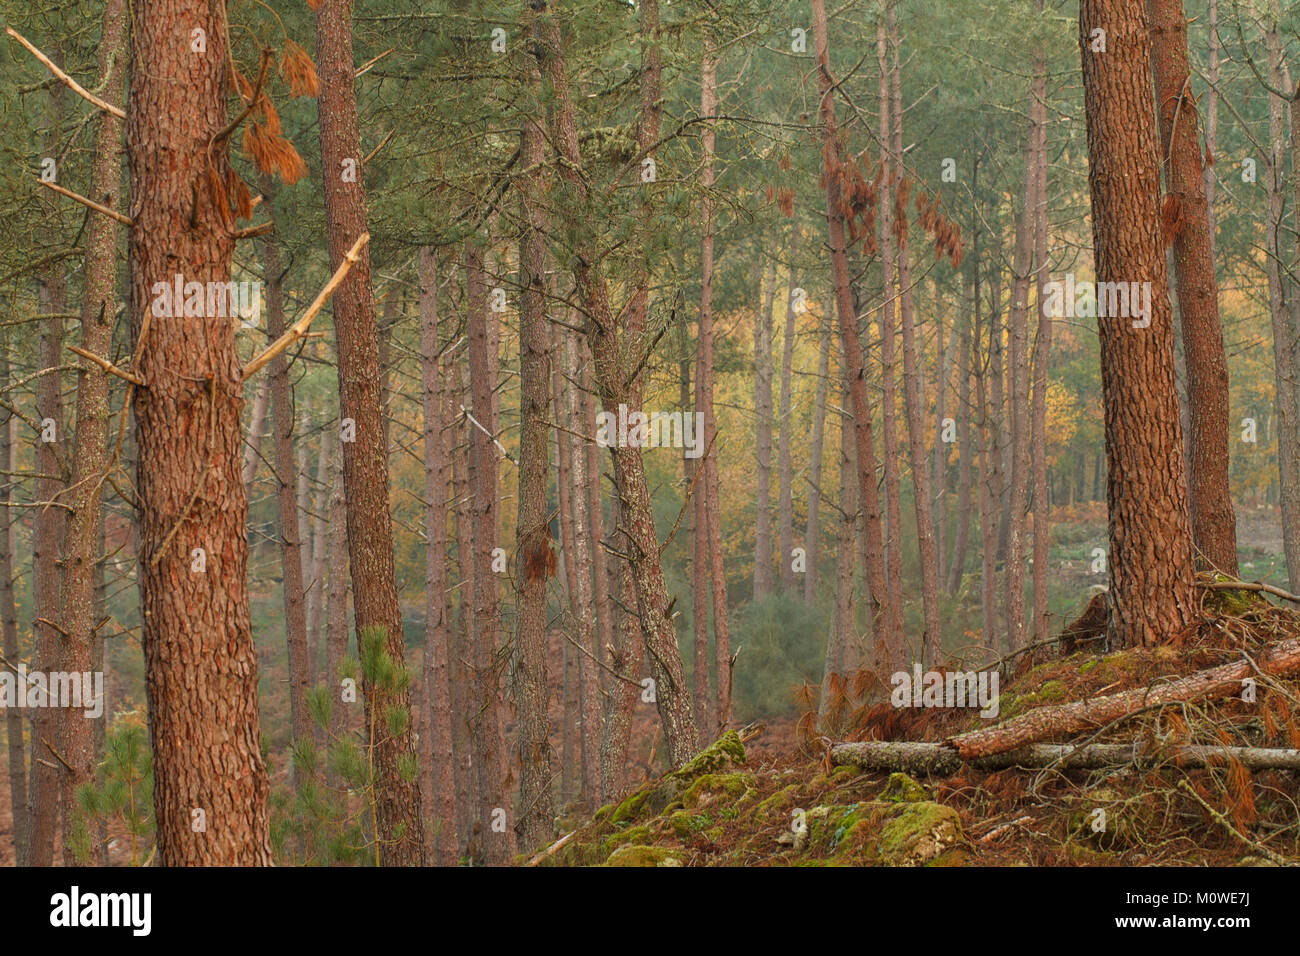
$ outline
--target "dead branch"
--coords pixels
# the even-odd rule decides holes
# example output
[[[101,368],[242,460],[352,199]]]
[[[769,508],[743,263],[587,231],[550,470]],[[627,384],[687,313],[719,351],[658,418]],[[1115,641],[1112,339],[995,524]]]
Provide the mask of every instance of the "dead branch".
[[[117,376],[129,382],[142,387],[146,386],[146,381],[134,372],[121,369],[108,361],[78,346],[68,345],[69,350],[91,361],[104,371]]]
[[[44,180],[38,180],[41,184],[58,193],[74,200],[96,211],[108,216],[129,227],[133,225],[133,221],[129,217],[69,190],[55,183]]]
[[[1054,766],[1064,769],[1091,770],[1131,765],[1146,768],[1167,764],[1193,769],[1224,765],[1229,759],[1236,759],[1249,769],[1283,769],[1300,771],[1300,750],[1245,747],[1185,745],[1141,751],[1137,744],[1032,744],[1018,749],[963,761],[962,756],[944,743],[901,741],[866,741],[836,744],[831,750],[832,762],[880,771],[900,771],[919,774],[942,775],[957,772],[965,762],[977,770],[988,771],[1017,767],[1032,769]]]
[[[15,39],[22,45],[55,76],[81,97],[100,109],[110,113],[120,119],[126,120],[126,115],[122,109],[105,101],[86,90],[56,65],[24,37],[12,28],[7,26],[6,33]]]
[[[243,380],[247,380],[306,333],[311,323],[346,276],[359,257],[359,253],[369,240],[369,233],[367,232],[358,237],[331,278],[318,294],[303,315],[271,345],[247,364],[243,370]]]
[[[1251,660],[1243,659],[1160,684],[1068,704],[1037,708],[1007,722],[990,728],[972,731],[949,738],[945,743],[967,761],[1014,750],[1050,737],[1084,732],[1125,717],[1141,709],[1154,705],[1229,696],[1241,691],[1241,681],[1255,673]],[[1300,671],[1300,638],[1274,644],[1259,656],[1258,673],[1271,676],[1283,676]]]

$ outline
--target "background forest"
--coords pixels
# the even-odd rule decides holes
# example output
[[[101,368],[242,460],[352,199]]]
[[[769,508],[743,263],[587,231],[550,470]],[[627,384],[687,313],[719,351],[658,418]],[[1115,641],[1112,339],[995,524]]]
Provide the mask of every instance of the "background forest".
[[[1095,281],[1088,135],[1076,0],[774,2],[770,0],[479,2],[472,0],[117,0],[5,3],[0,149],[0,607],[6,667],[104,672],[105,714],[79,731],[63,710],[4,708],[7,774],[0,784],[0,859],[40,866],[54,862],[507,863],[573,828],[556,820],[592,811],[685,761],[727,729],[764,725],[767,751],[790,754],[808,735],[841,738],[897,668],[982,666],[1060,634],[1110,582],[1103,386],[1095,298],[1045,315],[1046,283]],[[1236,566],[1217,570],[1300,593],[1300,418],[1296,403],[1300,125],[1289,64],[1300,52],[1300,8],[1280,0],[1185,0],[1193,132],[1200,136],[1228,389],[1228,494],[1235,510]],[[212,318],[141,321],[156,282],[226,257],[201,279],[252,283],[254,299],[204,342]],[[700,413],[699,446],[609,450],[596,444],[598,411]],[[255,695],[197,679],[190,688],[234,723],[187,720],[184,667],[206,660],[219,680],[256,673]],[[1194,434],[1182,326],[1173,322],[1177,386],[1189,461]],[[842,198],[846,283],[837,285],[826,216],[829,193]],[[269,833],[248,856],[248,833],[182,851],[199,809],[208,828]],[[245,779],[255,783],[204,803],[208,773]],[[174,245],[206,215],[230,238]],[[857,407],[869,408],[871,465],[860,463]],[[857,334],[841,329],[839,295],[849,295]],[[879,495],[874,535],[860,495]]]

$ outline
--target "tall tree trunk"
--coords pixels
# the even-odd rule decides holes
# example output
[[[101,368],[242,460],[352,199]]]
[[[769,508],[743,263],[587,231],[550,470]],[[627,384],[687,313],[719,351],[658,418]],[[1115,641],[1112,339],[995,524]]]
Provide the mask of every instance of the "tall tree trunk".
[[[35,387],[36,418],[42,428],[34,435],[35,487],[36,502],[54,502],[64,488],[66,456],[61,452],[65,428],[61,373],[55,370],[62,362],[66,293],[63,262],[58,260],[41,271],[38,280],[38,301],[43,314],[38,349],[39,369],[44,370]],[[59,566],[67,528],[67,513],[62,507],[37,507],[32,528],[33,560],[33,604],[34,670],[47,673],[58,668],[61,647],[57,628],[61,617]],[[50,750],[60,745],[61,715],[51,708],[39,708],[31,718],[32,740],[29,791],[30,805],[28,859],[25,866],[52,866],[55,836],[60,826],[60,767]],[[48,157],[61,154],[66,90],[58,83],[50,89],[49,126],[43,146]],[[54,434],[46,438],[46,422],[53,423]]]
[[[795,577],[792,565],[793,539],[793,500],[792,485],[793,473],[791,439],[792,385],[792,368],[796,319],[794,289],[797,282],[792,261],[790,262],[781,367],[780,422],[778,452],[778,527],[780,580],[782,591],[788,593],[793,589]],[[792,237],[789,252],[792,259],[794,242]]]
[[[673,766],[681,766],[694,755],[698,743],[688,688],[685,683],[664,577],[647,478],[640,448],[623,446],[611,448],[620,517],[642,630],[656,690],[656,702]],[[575,242],[575,282],[587,315],[587,335],[591,345],[595,383],[605,411],[617,414],[620,403],[639,409],[639,374],[629,383],[618,336],[619,324],[611,307],[607,285],[597,267],[598,258],[591,236],[582,234]],[[555,102],[551,119],[551,136],[560,154],[559,170],[582,210],[590,207],[591,199],[578,146],[576,117],[558,31],[547,0],[532,0],[537,14],[534,49]],[[645,61],[642,72],[642,122],[638,130],[638,143],[647,156],[658,139],[659,81],[659,39],[657,2],[643,0],[640,11]],[[639,323],[644,317],[644,279],[638,277],[639,290],[629,308],[628,331],[636,353],[641,348]]]
[[[1209,46],[1207,75],[1205,143],[1206,154],[1203,166],[1206,198],[1206,213],[1209,231],[1210,258],[1212,263],[1216,261],[1216,238],[1217,224],[1215,208],[1217,182],[1215,167],[1218,145],[1218,118],[1220,67],[1220,43],[1218,31],[1218,0],[1208,0]]]
[[[525,167],[521,198],[522,238],[520,256],[520,435],[515,583],[518,594],[513,684],[518,711],[517,746],[521,777],[517,831],[524,846],[536,847],[553,836],[552,753],[550,739],[547,637],[546,583],[553,572],[554,553],[548,520],[549,440],[547,413],[551,374],[551,355],[546,318],[546,267],[545,220],[542,205],[548,184],[544,136],[538,117],[530,115],[524,118],[520,149]],[[579,513],[587,512],[585,483],[576,496]],[[533,91],[541,84],[534,67],[530,72]]]
[[[1269,295],[1273,344],[1278,446],[1279,492],[1282,517],[1283,545],[1291,590],[1300,589],[1300,430],[1300,386],[1297,379],[1297,334],[1289,320],[1287,299],[1288,285],[1282,273],[1282,258],[1284,147],[1286,103],[1277,95],[1269,95],[1268,102],[1270,151],[1268,165],[1268,192],[1265,265]],[[1265,34],[1269,60],[1269,81],[1276,90],[1282,87],[1283,53],[1278,31],[1280,4],[1270,1],[1271,20]]]
[[[1134,328],[1130,317],[1098,317],[1108,471],[1111,627],[1114,642],[1122,646],[1147,646],[1172,642],[1194,618],[1192,543],[1174,374],[1172,318],[1158,206],[1160,176],[1155,118],[1152,111],[1149,37],[1142,0],[1081,0],[1079,23],[1090,163],[1089,172],[1097,278],[1099,282],[1150,282],[1149,328]],[[1106,29],[1107,53],[1094,53],[1088,48],[1093,29]]]
[[[961,297],[960,341],[957,366],[958,384],[958,399],[957,416],[959,469],[955,512],[958,517],[948,571],[948,594],[956,594],[961,586],[965,569],[970,529],[970,517],[974,471],[972,464],[972,427],[976,413],[972,398],[971,380],[972,368],[971,314],[974,295],[971,273],[963,273],[963,287]]]
[[[307,576],[307,600],[306,621],[308,641],[308,672],[310,684],[316,685],[321,665],[320,645],[325,598],[326,556],[330,518],[329,503],[331,462],[335,454],[334,444],[335,430],[327,425],[320,431],[313,510],[311,517],[311,537],[309,572]]]
[[[1044,58],[1040,55],[1035,58],[1031,108],[1036,140],[1035,253],[1037,284],[1036,297],[1038,321],[1033,360],[1032,435],[1033,526],[1034,532],[1033,563],[1033,616],[1035,641],[1047,640],[1050,636],[1048,594],[1051,497],[1046,463],[1047,455],[1046,411],[1053,318],[1044,307],[1049,279],[1047,195],[1046,108],[1046,68]]]
[[[564,377],[568,371],[563,336],[567,334],[559,324],[551,328],[552,352],[560,360],[552,363],[552,408],[555,421],[564,427],[556,428],[554,448],[556,459],[557,491],[561,554],[570,619],[576,629],[579,618],[578,589],[575,555],[576,547],[573,529],[573,513],[575,490],[570,471],[575,439],[570,433],[571,423],[564,391]],[[562,622],[563,639],[563,718],[561,768],[562,776],[561,787],[562,799],[567,802],[575,799],[582,785],[581,711],[579,677],[579,650],[570,642],[567,623]]]
[[[883,300],[877,319],[881,342],[881,408],[882,448],[885,496],[885,582],[893,602],[899,605],[899,619],[901,623],[904,598],[902,577],[901,518],[901,503],[895,369],[896,362],[895,307],[897,292],[897,241],[895,232],[894,193],[897,176],[891,151],[892,145],[890,74],[887,55],[888,34],[885,19],[880,18],[877,31],[877,59],[879,75],[879,124],[881,176],[878,222],[882,272]],[[899,639],[906,641],[900,626]],[[909,649],[912,659],[918,656]]]
[[[1007,557],[1004,571],[1006,628],[1006,651],[1021,650],[1028,642],[1025,614],[1026,514],[1031,473],[1031,423],[1029,383],[1028,318],[1036,219],[1036,205],[1039,193],[1037,152],[1038,120],[1035,85],[1031,84],[1031,119],[1024,150],[1025,176],[1020,213],[1016,221],[1008,336],[1008,360],[1011,437],[1010,476],[1007,516]]]
[[[476,719],[475,692],[473,682],[475,623],[474,598],[476,585],[474,504],[469,467],[471,437],[461,428],[457,435],[451,452],[458,571],[458,626],[454,634],[455,643],[451,663],[452,730],[455,765],[457,827],[461,856],[477,853],[477,832],[482,823],[473,724]],[[471,404],[468,359],[457,368],[448,367],[446,421],[464,423],[463,408]]]
[[[856,557],[855,538],[858,522],[858,486],[853,422],[849,415],[840,412],[839,496],[836,575],[831,633],[826,653],[819,710],[819,721],[825,733],[839,729],[826,726],[827,721],[842,702],[839,696],[846,693],[854,673],[861,665],[858,652],[858,639],[854,625],[853,592]],[[846,375],[842,383],[841,402],[844,408],[851,406],[851,382],[848,369],[842,365],[841,372]]]
[[[138,461],[140,543],[138,573],[141,591],[149,725],[153,754],[157,861],[162,865],[270,865],[267,809],[268,775],[260,752],[256,654],[252,639],[247,588],[246,490],[241,478],[242,371],[230,318],[153,317],[156,283],[168,288],[179,272],[185,282],[230,282],[233,246],[226,197],[205,188],[205,178],[225,183],[229,167],[225,142],[213,143],[227,123],[225,96],[228,88],[225,5],[207,0],[141,0],[134,6],[132,71],[127,132],[133,223],[130,233],[131,325],[137,371],[149,384],[134,392]],[[204,30],[206,54],[191,52],[191,30]]]
[[[108,463],[109,375],[94,367],[78,372],[76,420],[67,531],[60,600],[63,636],[59,653],[59,669],[67,673],[103,672],[94,666],[97,655],[102,658],[102,641],[96,637],[96,573],[100,558],[99,537],[102,527],[100,493]],[[111,351],[113,326],[116,315],[116,276],[117,224],[107,216],[96,215],[89,218],[81,309],[81,349],[106,358]],[[63,710],[60,749],[66,767],[60,777],[60,796],[64,807],[63,852],[65,866],[74,864],[79,831],[88,839],[75,798],[77,788],[93,780],[95,764],[95,727],[107,722],[107,709],[96,723],[87,718],[83,709],[71,708]],[[109,208],[119,208],[122,176],[123,129],[119,120],[107,111],[99,111],[89,197]],[[125,0],[109,0],[105,6],[99,53],[100,92],[111,102],[123,102],[126,87],[127,51]]]
[[[829,361],[832,344],[831,337],[831,326],[834,303],[833,297],[828,297],[823,311],[819,347],[818,374],[814,401],[812,442],[810,451],[809,486],[807,501],[807,517],[804,544],[807,564],[804,585],[804,600],[810,605],[816,601],[818,568],[820,557],[820,530],[821,484],[823,477],[823,455],[826,409],[829,384]]]
[[[472,657],[475,717],[471,722],[479,799],[477,808],[478,856],[489,864],[507,863],[514,851],[514,832],[509,826],[503,834],[493,829],[494,817],[507,806],[505,741],[498,668],[500,613],[497,577],[493,569],[493,552],[498,545],[498,457],[494,442],[493,385],[496,379],[497,356],[490,348],[487,288],[481,247],[473,239],[465,245],[468,349],[472,414],[479,424],[464,422],[470,438],[469,476],[474,532],[473,555],[473,642]]]
[[[757,479],[755,558],[753,601],[759,602],[769,595],[773,588],[772,555],[771,504],[770,496],[772,437],[772,350],[773,316],[776,276],[776,265],[774,260],[767,265],[764,279],[760,279],[760,309],[755,315],[754,345],[755,349],[755,395]]]
[[[329,557],[325,635],[325,667],[323,684],[333,699],[328,729],[328,736],[331,741],[339,739],[349,724],[347,710],[341,706],[341,680],[340,669],[347,650],[349,636],[348,623],[348,590],[349,568],[342,461],[341,453],[332,459],[328,489],[330,521],[329,530]],[[332,785],[337,783],[331,774]]]
[[[909,438],[909,458],[912,470],[914,505],[922,585],[922,598],[925,627],[919,659],[927,663],[936,663],[942,651],[942,627],[939,609],[939,569],[925,439],[924,385],[921,379],[922,370],[917,354],[914,299],[913,295],[906,206],[901,204],[897,225],[899,298],[902,332],[904,398]],[[903,167],[901,72],[895,7],[891,1],[887,14],[892,51],[890,75],[893,161],[897,163],[896,172]],[[891,200],[898,199],[900,177],[892,181]]]
[[[1155,80],[1161,155],[1165,157],[1166,206],[1173,202],[1179,219],[1174,235],[1175,277],[1185,359],[1190,416],[1188,496],[1198,566],[1213,568],[1235,577],[1238,571],[1234,514],[1229,481],[1229,382],[1219,310],[1205,174],[1199,142],[1196,99],[1190,92],[1186,22],[1182,0],[1147,0],[1152,46],[1151,65]]]
[[[426,776],[425,795],[434,820],[432,861],[439,865],[454,865],[457,853],[452,716],[449,671],[450,628],[446,611],[448,462],[444,434],[442,380],[439,351],[438,275],[436,254],[431,247],[420,251],[422,393],[426,552],[425,556],[426,618],[424,661],[425,715],[423,758]]]
[[[395,577],[387,450],[379,390],[378,339],[368,246],[362,248],[356,262],[333,296],[341,415],[355,422],[355,441],[344,443],[343,454],[349,551],[359,652],[361,634],[382,634],[382,648],[397,669],[406,666],[402,622]],[[367,206],[358,123],[350,0],[322,0],[316,12],[316,63],[320,86],[318,105],[323,184],[331,268],[338,269],[346,252],[366,230]],[[425,856],[419,782],[403,772],[402,766],[416,761],[410,722],[394,734],[385,715],[395,709],[410,714],[410,689],[380,686],[378,681],[364,680],[367,721],[376,729],[373,755],[375,798],[381,862],[387,865],[423,864]]]
[[[294,446],[295,414],[287,354],[281,351],[270,361],[273,443],[276,478],[284,614],[287,648],[291,751],[296,743],[304,740],[313,732],[306,699],[311,683],[307,651],[307,627],[303,573],[302,518],[300,511],[300,484],[306,472],[297,465]],[[278,238],[273,231],[262,241],[262,256],[266,287],[267,329],[270,341],[276,341],[285,331],[284,300]],[[274,203],[269,177],[263,177],[262,190],[275,220]],[[296,789],[301,788],[301,776],[291,764],[291,775]]]
[[[866,385],[866,359],[859,336],[857,311],[850,282],[843,210],[841,206],[842,186],[837,176],[825,175],[828,234],[832,260],[832,278],[838,313],[844,375],[849,384],[854,429],[859,506],[864,516],[864,555],[869,626],[874,640],[873,663],[879,672],[890,673],[904,664],[901,592],[887,587],[883,559],[883,540],[872,435],[872,411]],[[813,0],[813,11],[824,166],[841,159],[833,96],[834,81],[830,71],[826,14],[823,0]]]
[[[18,420],[5,408],[0,426],[0,467],[5,473],[0,481],[0,629],[3,639],[3,654],[12,665],[18,660],[17,612],[14,589],[16,558],[11,474],[14,470],[15,426]],[[20,707],[5,708],[5,719],[14,859],[18,864],[27,858],[27,768],[25,756],[23,719]],[[9,336],[6,329],[0,351],[0,389],[8,389],[10,379]]]

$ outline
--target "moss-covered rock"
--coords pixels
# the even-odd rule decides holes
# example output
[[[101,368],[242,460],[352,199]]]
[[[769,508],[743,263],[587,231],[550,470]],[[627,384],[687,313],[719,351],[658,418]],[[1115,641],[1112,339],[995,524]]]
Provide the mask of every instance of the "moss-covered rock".
[[[878,848],[881,862],[887,865],[904,866],[919,866],[934,860],[947,850],[964,839],[958,814],[949,807],[930,801],[900,804],[900,811],[881,827]]]
[[[791,784],[758,803],[754,808],[754,815],[757,820],[764,823],[769,823],[779,816],[788,816],[787,811],[795,807],[798,796],[799,788],[797,784]]]
[[[893,772],[890,776],[884,789],[880,795],[880,800],[899,803],[927,801],[931,799],[929,791],[905,773],[899,772]]]
[[[658,846],[624,846],[615,851],[603,865],[611,867],[661,867],[682,866],[681,850]]]
[[[746,757],[744,747],[737,732],[733,730],[726,733],[714,743],[698,754],[670,776],[687,785],[703,774],[717,774],[735,766],[744,764]]]
[[[712,805],[721,802],[730,803],[740,798],[755,785],[756,779],[754,775],[749,773],[706,773],[697,778],[681,796],[682,807],[688,810]]]

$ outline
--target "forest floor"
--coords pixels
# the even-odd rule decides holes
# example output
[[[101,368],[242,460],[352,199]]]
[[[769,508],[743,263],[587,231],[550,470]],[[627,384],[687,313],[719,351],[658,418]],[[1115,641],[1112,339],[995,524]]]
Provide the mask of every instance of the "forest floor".
[[[575,815],[562,823],[567,838],[544,853],[522,854],[518,862],[536,865],[692,866],[1266,865],[1300,861],[1300,773],[1283,770],[1248,770],[1234,759],[1206,769],[1187,769],[1160,757],[1170,745],[1191,744],[1300,749],[1300,677],[1260,679],[1257,700],[1204,700],[1143,712],[1101,729],[1090,742],[1123,743],[1158,761],[1152,768],[1118,765],[1099,770],[1021,769],[982,772],[966,764],[958,773],[915,778],[902,773],[870,772],[831,761],[830,739],[784,722],[731,732],[682,770],[645,783],[588,819]],[[1001,688],[1001,721],[1023,716],[1032,710],[1148,686],[1251,655],[1277,640],[1300,636],[1300,613],[1234,593],[1205,590],[1200,626],[1177,647],[1057,656],[1054,650],[1038,651],[1038,660],[1023,658]],[[884,700],[845,715],[837,739],[939,741],[982,724],[977,712],[958,709],[897,709]]]

